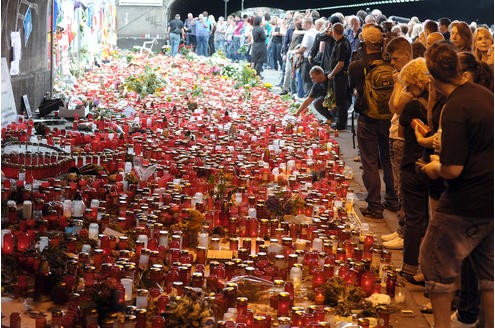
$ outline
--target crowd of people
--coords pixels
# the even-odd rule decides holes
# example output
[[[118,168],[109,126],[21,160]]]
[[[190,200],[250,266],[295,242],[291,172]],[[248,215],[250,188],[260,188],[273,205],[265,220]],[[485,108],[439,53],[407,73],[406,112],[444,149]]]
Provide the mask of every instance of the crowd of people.
[[[207,56],[220,49],[233,61],[248,60],[259,74],[267,67],[282,71],[280,85],[283,94],[289,93],[302,100],[296,115],[303,115],[309,108],[321,114],[334,129],[347,130],[349,108],[357,115],[357,136],[363,172],[362,177],[367,193],[367,207],[361,210],[366,217],[382,219],[384,209],[398,213],[399,227],[394,233],[382,236],[384,248],[403,249],[402,275],[412,284],[425,284],[431,303],[436,327],[474,327],[482,321],[485,327],[493,327],[493,100],[493,75],[494,55],[493,32],[486,26],[443,18],[421,22],[417,17],[401,22],[388,19],[379,10],[361,11],[346,17],[337,12],[327,19],[314,10],[303,13],[287,11],[283,19],[260,13],[253,17],[229,16],[225,21],[221,16],[216,23],[213,16],[204,13],[195,19],[191,13],[184,22],[171,22],[171,34],[176,26],[182,26],[176,32],[201,55]],[[451,315],[451,302],[454,290],[458,290],[457,311]],[[382,202],[380,170],[385,184],[385,194]],[[176,53],[176,47],[172,45],[172,54]]]

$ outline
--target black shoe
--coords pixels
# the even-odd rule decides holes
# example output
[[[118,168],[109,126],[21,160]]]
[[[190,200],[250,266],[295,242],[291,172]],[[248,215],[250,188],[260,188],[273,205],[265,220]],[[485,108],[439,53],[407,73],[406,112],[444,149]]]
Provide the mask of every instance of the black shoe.
[[[361,212],[362,212],[363,216],[376,219],[382,219],[383,217],[383,211],[366,208],[360,208]]]
[[[280,92],[279,95],[284,96],[282,95],[287,95],[288,93],[288,91],[284,90]]]
[[[393,203],[384,202],[384,208],[392,212],[396,212],[399,211],[399,206],[396,202],[395,204]]]
[[[332,124],[331,127],[332,129],[342,131],[342,130],[346,130],[346,127],[339,126],[336,124]]]
[[[414,275],[406,273],[405,273],[401,271],[400,274],[406,281],[410,283],[415,285],[424,286],[425,284],[424,278],[422,274],[418,274]]]

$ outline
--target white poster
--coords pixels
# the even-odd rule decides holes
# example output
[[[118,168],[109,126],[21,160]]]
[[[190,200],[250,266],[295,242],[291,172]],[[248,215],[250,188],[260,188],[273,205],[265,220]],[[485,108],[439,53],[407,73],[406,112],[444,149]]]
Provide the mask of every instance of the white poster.
[[[10,77],[9,71],[6,59],[7,58],[3,57],[1,59],[1,124],[2,128],[6,126],[10,123],[15,121],[17,117],[17,113]]]

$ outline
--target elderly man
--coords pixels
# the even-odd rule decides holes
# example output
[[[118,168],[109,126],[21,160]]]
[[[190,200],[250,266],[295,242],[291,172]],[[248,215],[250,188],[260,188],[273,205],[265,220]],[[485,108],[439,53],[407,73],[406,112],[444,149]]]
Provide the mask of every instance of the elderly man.
[[[351,47],[351,53],[355,52],[359,49],[360,43],[359,35],[362,31],[360,22],[358,17],[356,16],[351,16],[349,19],[349,28],[346,30],[345,35],[349,42]]]

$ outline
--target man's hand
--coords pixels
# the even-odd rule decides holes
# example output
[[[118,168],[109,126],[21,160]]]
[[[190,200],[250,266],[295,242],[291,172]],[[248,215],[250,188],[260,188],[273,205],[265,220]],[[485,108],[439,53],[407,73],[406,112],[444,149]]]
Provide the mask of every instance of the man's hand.
[[[425,165],[421,168],[424,173],[430,178],[434,180],[438,179],[440,177],[439,174],[441,164],[439,161],[435,160]]]
[[[328,79],[331,80],[333,79],[333,76],[330,72],[327,76]]]

